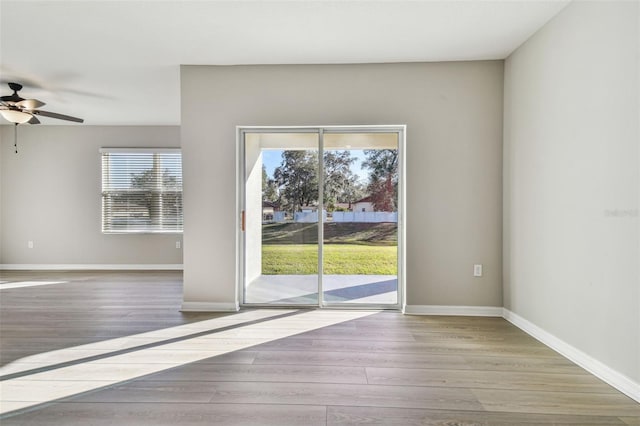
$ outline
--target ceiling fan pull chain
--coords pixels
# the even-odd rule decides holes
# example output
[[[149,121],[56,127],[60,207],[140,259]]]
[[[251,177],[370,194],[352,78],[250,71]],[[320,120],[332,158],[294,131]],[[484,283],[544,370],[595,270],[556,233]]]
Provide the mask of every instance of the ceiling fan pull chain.
[[[18,123],[14,123],[14,146],[16,155],[18,153],[17,142],[17,129]]]

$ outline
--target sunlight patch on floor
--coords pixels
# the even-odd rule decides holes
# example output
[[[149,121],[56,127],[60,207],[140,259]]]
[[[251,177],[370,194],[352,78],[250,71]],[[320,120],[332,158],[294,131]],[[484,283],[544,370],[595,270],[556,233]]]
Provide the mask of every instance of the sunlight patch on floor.
[[[31,281],[9,282],[4,281],[0,283],[0,290],[28,287],[47,285],[61,284],[68,283],[68,281]]]
[[[174,339],[208,331],[212,331],[228,327],[238,326],[253,321],[262,320],[283,315],[284,314],[296,312],[295,310],[254,310],[235,314],[158,330],[71,347],[28,356],[0,367],[0,377],[39,368],[54,367],[55,365],[97,356],[108,354],[115,351],[133,349],[140,346],[163,342],[169,339]]]
[[[268,318],[295,311],[256,310],[152,332],[120,339],[113,339],[115,348],[129,345],[135,349],[135,337],[142,336],[145,341],[155,338],[159,340],[192,334],[194,330],[205,331],[225,327],[235,321],[235,328],[142,349],[67,366],[0,382],[0,414],[22,409],[76,395],[190,363],[321,328],[372,315],[375,311],[329,311],[325,310],[303,311],[294,315],[270,319]],[[102,356],[109,351],[110,340],[78,347],[82,353],[99,351]],[[74,348],[54,352],[49,361],[52,365],[73,359]],[[49,354],[38,354],[8,365],[0,371],[6,375],[13,364],[32,365],[42,361],[30,363],[23,360],[47,356]],[[259,323],[242,325],[242,323],[258,319],[267,319]]]

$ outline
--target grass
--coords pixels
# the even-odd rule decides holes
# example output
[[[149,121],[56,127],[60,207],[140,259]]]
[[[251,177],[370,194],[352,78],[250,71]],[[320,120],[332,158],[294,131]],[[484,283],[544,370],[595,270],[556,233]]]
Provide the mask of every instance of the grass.
[[[329,222],[324,224],[324,244],[337,244],[397,246],[397,224],[393,223],[337,223]],[[317,244],[318,228],[318,223],[276,223],[262,226],[262,242],[266,245],[275,244],[279,245],[286,244]]]
[[[351,275],[397,275],[397,247],[393,245],[332,244],[324,244],[324,274]],[[266,275],[306,275],[318,273],[317,244],[271,244],[262,246],[262,273]]]
[[[324,273],[340,275],[397,275],[397,223],[337,223],[329,222],[324,224]],[[266,275],[306,275],[318,273],[317,259],[318,223],[277,223],[262,226],[262,273]]]

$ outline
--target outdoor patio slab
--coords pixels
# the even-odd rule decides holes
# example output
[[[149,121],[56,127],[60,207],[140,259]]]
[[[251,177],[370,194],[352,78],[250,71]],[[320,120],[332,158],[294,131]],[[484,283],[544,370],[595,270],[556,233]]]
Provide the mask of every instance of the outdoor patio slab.
[[[322,283],[325,303],[393,304],[397,304],[397,275],[322,275]],[[284,304],[288,305],[303,304],[317,305],[318,301],[318,275],[262,275],[250,282],[245,291],[245,302],[251,304]]]

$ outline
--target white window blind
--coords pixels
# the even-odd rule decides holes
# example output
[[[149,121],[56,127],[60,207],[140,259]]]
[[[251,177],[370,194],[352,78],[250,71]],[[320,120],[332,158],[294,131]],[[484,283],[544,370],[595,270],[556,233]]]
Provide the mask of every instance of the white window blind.
[[[182,174],[181,153],[179,149],[129,149],[103,148],[101,150],[102,162],[102,233],[163,233],[183,232]]]

